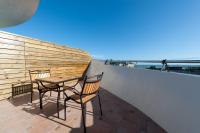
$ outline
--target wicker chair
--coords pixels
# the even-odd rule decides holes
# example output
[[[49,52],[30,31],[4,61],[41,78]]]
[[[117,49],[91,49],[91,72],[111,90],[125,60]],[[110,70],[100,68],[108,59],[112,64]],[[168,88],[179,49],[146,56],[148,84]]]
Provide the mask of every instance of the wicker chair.
[[[66,97],[64,101],[64,118],[66,121],[66,101],[71,100],[75,101],[76,103],[81,104],[82,113],[82,117],[84,129],[84,133],[86,133],[85,117],[84,114],[84,105],[91,100],[97,96],[98,96],[100,111],[101,116],[100,119],[102,117],[102,113],[101,102],[99,93],[100,87],[100,82],[103,76],[103,71],[101,74],[90,77],[88,77],[86,76],[83,81],[79,81],[79,82],[81,85],[81,89],[79,92],[76,88],[76,86],[74,87],[68,87],[67,90],[71,90],[73,93],[73,95],[69,96],[65,93],[64,93]]]

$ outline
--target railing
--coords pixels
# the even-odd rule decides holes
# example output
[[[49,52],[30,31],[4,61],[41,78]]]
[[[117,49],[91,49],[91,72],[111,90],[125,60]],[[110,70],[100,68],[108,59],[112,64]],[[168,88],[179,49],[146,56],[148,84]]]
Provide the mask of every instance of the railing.
[[[109,62],[124,62],[131,63],[133,62],[138,63],[136,62],[145,63],[164,63],[162,62],[171,63],[200,63],[200,60],[169,60],[165,59],[163,60],[106,60],[107,62],[111,61]]]
[[[165,71],[173,71],[185,73],[200,74],[200,60],[169,60],[165,59],[163,60],[106,60],[105,63],[107,65],[113,65],[128,66],[130,64],[134,64],[134,66],[137,66],[138,63],[150,63],[152,66],[147,69],[151,69]],[[187,64],[187,66],[191,66],[183,70],[181,66],[177,67],[173,66],[173,67],[168,64]],[[157,68],[152,64],[160,64],[161,66],[161,68]],[[194,66],[194,64],[199,64],[199,66],[197,67]],[[192,65],[193,63],[193,67]],[[198,73],[197,71],[198,69]],[[193,72],[194,71],[196,72]]]

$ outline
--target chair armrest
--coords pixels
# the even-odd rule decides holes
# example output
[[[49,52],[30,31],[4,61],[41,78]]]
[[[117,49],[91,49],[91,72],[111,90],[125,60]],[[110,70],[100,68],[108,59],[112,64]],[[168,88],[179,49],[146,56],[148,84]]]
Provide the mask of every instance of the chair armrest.
[[[69,86],[70,87],[75,87],[77,85],[79,85],[77,84],[81,81],[80,80],[76,80],[78,81],[73,85]],[[68,83],[66,82],[63,83],[63,86],[65,86],[64,83]]]
[[[66,90],[68,90],[77,95],[81,95],[81,93],[76,89],[74,88],[76,87],[65,86],[67,87]]]

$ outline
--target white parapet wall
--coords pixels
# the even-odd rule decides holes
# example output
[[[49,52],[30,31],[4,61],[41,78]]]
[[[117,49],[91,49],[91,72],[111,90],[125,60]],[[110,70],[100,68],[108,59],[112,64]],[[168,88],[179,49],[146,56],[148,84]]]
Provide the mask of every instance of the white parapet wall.
[[[151,70],[141,69],[135,69],[123,67],[107,65],[104,65],[104,62],[93,60],[91,66],[89,70],[89,74],[94,74],[99,73],[103,71],[104,75],[101,86],[110,92],[121,98],[139,109],[147,115],[162,127],[169,133],[200,133],[200,76],[181,74],[170,72],[164,72]]]

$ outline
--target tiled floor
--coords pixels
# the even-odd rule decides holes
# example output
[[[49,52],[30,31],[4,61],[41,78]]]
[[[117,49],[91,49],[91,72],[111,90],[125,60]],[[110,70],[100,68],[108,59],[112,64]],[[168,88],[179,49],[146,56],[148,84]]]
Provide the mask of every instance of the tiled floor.
[[[56,107],[56,95],[51,97],[46,96],[43,103],[43,110],[40,110],[39,107],[38,93],[35,91],[33,104],[28,103],[31,95],[26,95],[15,98],[11,100],[6,100],[0,101],[0,133],[79,133],[83,132],[80,105],[77,104],[70,101],[67,104],[67,119],[65,122],[63,119],[63,105],[60,106],[60,119],[57,118]],[[165,131],[156,124],[150,119],[141,112],[132,106],[105,90],[101,90],[102,105],[103,111],[103,118],[101,121],[99,118],[99,108],[97,99],[95,99],[91,102],[88,102],[86,106],[87,113],[86,114],[86,121],[87,129],[88,133],[165,133]],[[61,105],[63,102],[61,99]]]

